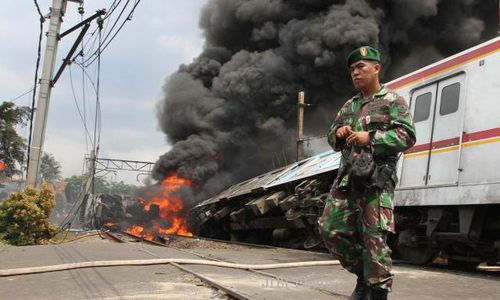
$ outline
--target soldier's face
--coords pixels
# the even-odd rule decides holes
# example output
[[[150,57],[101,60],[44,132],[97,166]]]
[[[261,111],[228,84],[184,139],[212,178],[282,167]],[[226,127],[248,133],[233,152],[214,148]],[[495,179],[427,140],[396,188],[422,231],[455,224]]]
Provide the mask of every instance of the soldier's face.
[[[372,61],[361,60],[352,64],[350,67],[351,78],[354,86],[357,90],[362,90],[365,88],[370,86],[375,83],[378,79],[380,68],[380,64]]]

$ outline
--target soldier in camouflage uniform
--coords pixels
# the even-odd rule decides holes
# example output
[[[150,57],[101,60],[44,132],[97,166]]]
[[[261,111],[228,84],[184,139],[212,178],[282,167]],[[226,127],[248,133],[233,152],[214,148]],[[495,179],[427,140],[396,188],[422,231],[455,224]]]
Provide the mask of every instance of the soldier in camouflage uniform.
[[[405,101],[402,97],[389,90],[379,82],[380,60],[379,52],[371,47],[365,46],[355,50],[349,55],[348,62],[353,83],[359,94],[348,100],[337,114],[335,121],[328,131],[328,141],[335,151],[342,151],[341,167],[358,156],[362,148],[369,148],[377,166],[390,166],[393,171],[382,189],[367,186],[362,193],[354,192],[348,188],[350,176],[345,176],[332,191],[332,197],[328,199],[322,216],[319,221],[322,236],[331,253],[340,260],[343,267],[358,276],[357,286],[349,299],[387,299],[387,294],[391,289],[393,276],[392,272],[391,251],[386,242],[388,233],[395,233],[393,210],[393,192],[397,182],[396,169],[399,153],[414,145],[416,135],[413,121]]]

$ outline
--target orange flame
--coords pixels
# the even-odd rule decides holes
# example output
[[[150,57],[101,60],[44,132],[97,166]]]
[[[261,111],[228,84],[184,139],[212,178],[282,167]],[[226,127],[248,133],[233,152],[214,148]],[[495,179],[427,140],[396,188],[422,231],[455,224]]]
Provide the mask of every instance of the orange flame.
[[[129,233],[133,235],[141,237],[147,240],[153,240],[154,238],[154,236],[152,232],[146,230],[145,232],[143,227],[139,225],[133,225],[132,227],[126,230]]]
[[[186,236],[194,236],[189,230],[187,223],[187,219],[180,214],[183,209],[183,199],[173,193],[185,186],[192,187],[193,185],[191,181],[184,178],[180,178],[174,173],[162,180],[161,187],[161,192],[157,195],[150,198],[139,198],[138,200],[140,204],[144,206],[144,211],[150,212],[153,205],[156,205],[159,209],[159,218],[169,221],[170,226],[167,228],[162,227],[157,221],[151,219],[150,226],[140,225],[135,225],[128,229],[126,231],[134,235],[142,237],[149,240],[153,240],[156,234],[174,234]]]

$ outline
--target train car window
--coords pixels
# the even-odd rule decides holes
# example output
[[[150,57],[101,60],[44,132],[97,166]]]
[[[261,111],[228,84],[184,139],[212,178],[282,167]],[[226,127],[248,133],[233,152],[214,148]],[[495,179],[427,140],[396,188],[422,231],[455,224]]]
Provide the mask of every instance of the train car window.
[[[432,96],[431,92],[429,92],[418,96],[415,101],[414,122],[418,122],[427,120],[428,119],[430,114],[431,100]]]
[[[447,86],[443,88],[441,95],[440,115],[443,116],[443,115],[447,115],[453,113],[457,111],[459,106],[460,87],[460,83],[455,83]]]

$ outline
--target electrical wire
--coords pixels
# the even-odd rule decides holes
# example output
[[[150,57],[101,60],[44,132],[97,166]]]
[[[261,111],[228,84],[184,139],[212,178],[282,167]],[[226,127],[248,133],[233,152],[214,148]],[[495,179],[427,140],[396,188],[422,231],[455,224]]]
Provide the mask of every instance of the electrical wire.
[[[96,155],[99,148],[98,142],[100,141],[101,116],[100,107],[99,87],[100,83],[100,60],[96,71],[97,85],[94,81],[91,76],[87,71],[86,67],[79,63],[75,58],[71,61],[81,68],[85,76],[91,84],[94,90],[96,98],[96,104],[94,124],[94,138],[89,136],[89,138],[92,142],[94,152]],[[81,186],[77,199],[70,209],[65,219],[59,225],[60,229],[58,233],[71,228],[71,225],[77,216],[82,213],[85,208],[89,199],[85,197],[90,191],[83,190],[83,186]],[[95,193],[95,179],[94,174],[89,174],[92,178],[92,183],[91,187],[93,196]],[[92,215],[95,217],[94,203],[94,199],[91,200]],[[94,164],[94,161],[90,162]]]
[[[60,229],[57,233],[61,232],[70,228],[71,228],[71,225],[80,212],[81,214],[87,205],[88,200],[85,196],[90,191],[83,191],[83,186],[81,186],[78,196],[75,198],[80,199],[74,203],[70,209],[65,219],[59,225]],[[101,107],[96,104],[96,124],[99,124],[100,122],[98,119],[100,115],[99,111]],[[89,174],[89,176],[93,176],[91,188],[93,192],[92,194],[95,195],[94,174]],[[94,136],[93,142],[93,146],[94,145],[93,149],[98,149],[98,145],[96,143],[96,139]],[[97,134],[97,126],[94,127],[95,137]],[[93,207],[93,198],[91,203],[90,207]],[[95,88],[96,96],[97,98],[98,92]],[[89,76],[87,72],[85,70],[85,75]],[[91,214],[95,216],[95,210]],[[90,162],[94,164],[94,161]],[[84,185],[84,182],[81,183]]]
[[[83,116],[82,120],[84,124],[86,130],[85,141],[85,148],[86,154],[89,150],[89,147],[90,135],[86,127],[86,90],[85,73],[83,68],[82,70],[81,78],[82,80],[82,96]],[[82,23],[84,19],[84,17],[85,9],[83,0],[80,4],[78,11],[80,14],[80,19]],[[81,49],[82,61],[84,57],[84,45],[85,44],[81,43]]]
[[[83,188],[84,182],[82,182],[77,196],[76,199],[79,199],[78,200],[74,202],[65,218],[63,219],[59,225],[59,229],[54,235],[54,236],[59,233],[67,229],[71,228],[71,225],[78,214],[82,208],[87,202],[87,198],[85,197],[86,191],[83,191]]]
[[[101,117],[100,96],[100,85],[101,63],[101,53],[102,39],[101,32],[99,32],[99,46],[98,50],[99,52],[97,58],[97,73],[96,92],[97,90],[96,99],[96,128],[98,135],[97,133],[96,152],[96,156],[99,149],[100,140],[101,132]],[[95,136],[94,137],[94,141],[96,141]]]
[[[38,13],[41,19],[44,19],[44,17],[41,11],[38,3],[37,0],[34,0],[34,3],[36,7]]]
[[[96,35],[96,34],[99,29],[99,27],[97,27],[90,35],[91,37],[84,46],[85,49],[89,42],[90,43],[92,37],[94,37],[92,40],[91,44],[87,51],[81,56],[87,56],[93,51],[95,46],[98,39],[98,35]],[[120,4],[122,0],[117,1],[115,0],[108,9],[103,21],[107,20],[113,13],[119,5]],[[106,24],[104,28],[104,32],[106,32],[109,24],[109,22],[106,22]],[[82,60],[82,65],[83,63],[83,58]],[[94,55],[95,53],[91,54]]]
[[[136,0],[133,7],[127,17],[122,23],[120,26],[112,36],[110,40],[105,44],[99,52],[100,56],[102,54],[116,37],[117,35],[122,29],[126,23],[126,22],[131,20],[134,12],[136,8],[141,1],[142,0]],[[84,66],[88,66],[95,62],[97,59],[97,52],[96,50],[89,58],[84,61]]]
[[[83,124],[85,131],[86,135],[86,139],[89,138],[91,143],[93,144],[93,142],[90,136],[90,133],[87,127],[87,125],[84,116],[83,116],[79,106],[78,103],[76,96],[73,80],[72,73],[72,69],[70,64],[69,66],[69,70],[70,84],[74,101],[78,112]]]
[[[95,208],[96,201],[95,194],[96,190],[95,179],[95,159],[98,155],[101,135],[102,131],[102,113],[100,103],[100,84],[101,62],[101,55],[104,50],[122,29],[126,21],[131,19],[132,15],[140,0],[136,0],[134,6],[128,14],[127,17],[113,35],[113,31],[127,7],[130,0],[127,0],[120,13],[107,33],[103,40],[103,28],[104,20],[108,19],[119,6],[122,0],[115,0],[111,5],[106,16],[102,19],[98,20],[98,28],[91,33],[89,38],[86,43],[82,44],[82,50],[71,61],[82,69],[82,85],[85,89],[85,77],[90,82],[94,90],[96,97],[93,138],[90,137],[90,133],[86,125],[86,112],[82,115],[74,89],[71,67],[70,68],[70,77],[74,100],[86,131],[86,135],[92,142],[93,153],[94,153],[92,164],[94,165],[92,174],[88,175],[92,177],[91,182],[91,191],[80,190],[80,194],[67,215],[60,225],[61,231],[70,227],[75,217],[85,209],[83,206],[88,207],[85,199],[90,200],[86,196],[90,192],[92,193],[92,198],[90,204],[91,213],[94,218],[96,213]],[[97,60],[96,77],[96,83],[92,78],[87,71],[87,67]],[[97,42],[97,49],[88,59],[86,54],[90,53],[89,49],[93,49]],[[86,106],[86,97],[83,93],[84,110]],[[92,59],[91,63],[87,64],[90,59]],[[85,47],[91,43],[89,48]],[[106,27],[110,22],[106,22]]]
[[[96,220],[96,197],[95,180],[96,176],[95,172],[96,158],[98,156],[100,143],[101,131],[101,118],[100,95],[100,82],[101,60],[102,32],[102,19],[99,24],[99,43],[97,61],[97,86],[95,118],[94,133],[94,152],[92,164],[92,174],[90,174],[92,177],[91,185],[92,193],[92,199],[90,207],[92,214],[92,220]]]
[[[67,233],[65,236],[61,241],[49,241],[49,244],[54,245],[56,245],[64,243],[64,242],[69,243],[73,242],[90,237],[99,236],[97,235],[101,236],[100,230],[96,232],[82,235],[66,241]]]
[[[87,196],[90,191],[86,190],[80,189],[81,193],[78,197],[82,199],[75,211],[70,221],[75,218],[79,211],[81,216],[85,216],[85,211],[86,207],[90,207],[92,215],[95,220],[95,213],[96,215],[95,206],[95,158],[99,150],[101,116],[100,103],[100,95],[99,91],[100,87],[100,60],[96,71],[97,83],[96,85],[86,70],[86,66],[84,66],[85,55],[84,46],[82,45],[81,55],[82,59],[81,58],[82,64],[76,62],[76,56],[74,60],[76,63],[82,70],[82,84],[85,89],[84,77],[87,77],[94,89],[96,100],[94,124],[94,135],[93,139],[89,137],[92,142],[93,155],[91,163],[93,164],[92,170],[91,178],[92,200],[91,198],[90,206],[87,206],[88,198]],[[98,45],[99,59],[100,59],[100,51],[102,43],[102,39],[103,19],[99,18],[97,21],[98,27],[98,33],[95,37],[91,47],[93,48],[96,41],[100,41]],[[112,6],[116,1],[114,1],[109,11],[114,11],[115,7]],[[96,136],[99,131],[99,135],[97,138]],[[86,103],[85,97],[83,102]],[[96,31],[93,32],[92,35],[94,35]],[[84,219],[80,218],[81,222]],[[83,221],[81,226],[84,226]]]
[[[123,7],[118,16],[111,27],[109,31],[105,36],[101,43],[101,44],[106,42],[111,33],[120,19],[128,5],[130,1],[131,0],[127,0]]]
[[[122,1],[123,0],[115,0],[110,6],[109,10],[108,8],[108,12],[107,15],[102,19],[105,20],[111,16],[115,9],[119,6]]]
[[[41,44],[43,33],[43,23],[46,21],[42,13],[38,4],[37,0],[33,0],[35,5],[38,13],[40,17],[40,29],[38,43],[37,56],[34,80],[33,94],[32,98],[30,118],[29,135],[27,149],[27,163],[26,174],[28,174],[29,163],[31,151],[30,152],[32,137],[33,123],[33,119],[35,112],[35,100],[36,92],[38,77],[38,73],[41,57]]]
[[[96,29],[91,33],[87,33],[87,35],[91,35],[90,36],[84,44],[83,42],[83,48],[85,49],[89,43],[91,43],[90,47],[86,51],[86,52],[87,53],[83,52],[81,54],[82,57],[86,56],[95,49],[94,48],[94,47],[97,40],[98,39],[96,34],[98,29]],[[83,63],[83,58],[82,61]],[[93,36],[93,40],[92,38]],[[92,40],[92,44],[91,42]]]
[[[73,97],[79,113],[81,118],[83,122],[86,133],[85,140],[87,144],[87,138],[92,144],[92,148],[94,148],[95,142],[90,135],[87,125],[86,112],[86,105],[87,99],[85,90],[86,86],[85,78],[87,78],[94,90],[96,96],[97,98],[97,89],[95,84],[93,80],[85,68],[76,60],[79,55],[72,59],[72,63],[74,63],[81,68],[82,72],[82,98],[84,110],[83,116],[80,110],[74,89],[74,85],[72,77],[71,63],[70,66],[70,74],[71,88],[73,93]],[[66,216],[59,225],[59,231],[56,233],[59,233],[65,230],[68,231],[76,218],[82,210],[82,209],[87,202],[84,196],[87,192],[83,190],[85,182],[82,182],[76,199],[79,199],[73,203]],[[82,44],[81,56],[83,62],[84,54],[84,45]],[[66,239],[67,233],[63,240],[64,241]]]
[[[65,219],[60,223],[60,228],[59,232],[70,229],[71,225],[77,216],[82,213],[86,206],[88,199],[85,195],[90,191],[84,191],[83,188],[84,183],[83,181],[80,187],[79,193],[77,197],[78,201],[73,204]],[[98,88],[87,71],[85,67],[76,61],[74,57],[73,62],[82,69],[82,71],[88,80],[91,84],[94,90],[96,98],[96,117],[94,121],[97,122],[98,111],[99,93]],[[88,133],[94,150],[98,147],[96,143],[96,127],[94,124],[94,136],[93,140],[90,136],[90,132]],[[92,181],[92,190],[94,187],[94,181]],[[92,173],[88,175],[93,176]]]
[[[95,137],[97,130],[99,133],[97,140],[100,140],[101,124],[101,114],[98,88],[99,90],[100,59],[100,55],[102,52],[102,20],[99,29],[99,36],[94,39],[94,43],[99,39],[99,46],[97,58],[99,58],[98,73],[98,80],[97,87],[83,65],[84,57],[84,47],[83,43],[81,52],[82,58],[82,63],[77,65],[82,68],[82,88],[84,111],[86,108],[86,102],[85,89],[86,85],[85,80],[86,76],[92,85],[96,94],[96,113],[94,135]],[[29,162],[30,153],[29,151],[31,143],[35,102],[35,98],[38,81],[38,73],[41,56],[41,42],[43,34],[43,24],[45,20],[38,5],[37,0],[33,0],[40,18],[40,31],[38,45],[38,54],[34,79],[35,84],[33,88],[12,100],[15,100],[33,91],[32,106],[32,112],[30,118],[30,129],[27,158]],[[75,201],[65,219],[61,222],[60,226],[61,230],[71,227],[71,224],[84,204],[84,197],[77,197],[82,201]],[[98,145],[96,145],[96,138],[92,139],[86,123],[86,111],[82,114],[78,102],[75,91],[71,67],[70,65],[70,78],[73,95],[80,117],[83,122],[86,135],[93,144],[93,149],[98,149]],[[114,12],[122,0],[115,0],[110,8],[110,12]],[[95,34],[96,30],[91,35],[91,36]],[[82,9],[81,16],[83,13]]]
[[[95,95],[97,95],[97,89],[96,85],[94,81],[88,72],[87,72],[85,67],[80,63],[76,61],[74,61],[75,64],[80,67],[91,84],[93,88]]]
[[[19,99],[28,94],[34,90],[34,88],[30,88],[30,89],[19,95],[7,101],[10,102],[14,102]]]
[[[85,43],[82,44],[82,48],[81,52],[76,56],[81,55],[82,57],[82,63],[83,65],[84,58],[88,56],[89,54],[90,53],[94,51],[94,48],[98,39],[98,35],[96,35],[96,34],[99,29],[99,27],[98,26],[95,30],[90,33],[87,33],[88,36],[90,36]],[[118,0],[120,1],[115,0],[109,7],[106,11],[107,12],[103,19],[103,21],[104,21],[113,15],[113,13],[120,4],[122,0]],[[104,28],[104,32],[106,32],[109,24],[109,22],[106,22],[106,24]],[[87,48],[87,47],[90,43],[90,47]]]
[[[83,203],[83,198],[81,198],[81,192],[77,195],[77,199],[82,199],[82,201],[75,201],[69,211],[65,218],[63,219],[59,225],[59,229],[54,235],[54,236],[59,233],[65,230],[70,228],[72,223],[78,212],[81,208]]]
[[[82,83],[83,89],[85,92],[86,84],[85,79],[86,77],[88,81],[91,85],[96,96],[97,98],[97,88],[95,83],[88,72],[87,72],[86,68],[76,61],[72,62],[82,69]],[[86,93],[82,91],[83,95],[83,100],[82,98],[83,103],[84,113],[83,118],[84,116],[84,123],[87,124],[86,111],[87,103],[86,105],[87,101]],[[95,143],[90,136],[90,132],[87,132],[86,139],[86,152],[89,152],[87,138],[88,136],[88,139],[92,145],[92,148],[94,148],[94,143]]]

